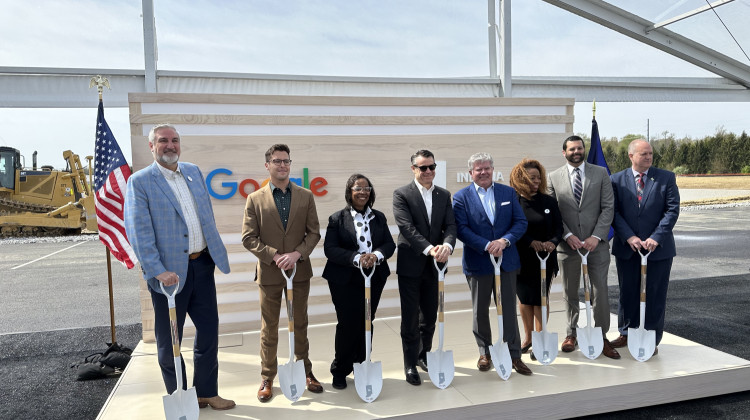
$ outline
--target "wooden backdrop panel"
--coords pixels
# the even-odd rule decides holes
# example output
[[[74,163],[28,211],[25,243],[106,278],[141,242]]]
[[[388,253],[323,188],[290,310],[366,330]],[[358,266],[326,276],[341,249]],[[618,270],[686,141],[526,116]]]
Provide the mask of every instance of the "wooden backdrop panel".
[[[392,214],[392,194],[395,189],[413,180],[409,158],[414,151],[422,148],[432,150],[440,166],[435,182],[454,193],[469,184],[467,162],[470,155],[481,151],[490,153],[495,161],[496,177],[507,180],[510,169],[524,157],[538,158],[549,170],[565,164],[561,152],[562,140],[572,134],[573,120],[573,99],[306,97],[290,96],[194,94],[130,94],[131,138],[134,170],[142,169],[153,161],[146,134],[157,123],[168,122],[176,125],[182,137],[182,160],[197,164],[207,178],[216,170],[209,187],[218,195],[228,195],[232,187],[248,179],[246,193],[254,191],[253,181],[261,186],[268,174],[264,167],[264,154],[270,145],[281,142],[290,146],[292,160],[291,177],[304,180],[306,167],[308,181],[321,177],[327,185],[317,189],[316,204],[323,235],[330,214],[344,207],[344,184],[352,173],[363,173],[371,179],[377,195],[375,208],[385,212],[395,238],[397,233]],[[229,253],[231,274],[216,274],[221,333],[245,331],[260,328],[258,290],[253,280],[257,259],[241,245],[240,237],[245,198],[239,191],[229,198],[212,200],[217,225]],[[325,279],[320,278],[325,262],[321,241],[311,257],[314,270],[309,305],[310,323],[336,321]],[[450,269],[446,279],[447,308],[470,308],[470,298],[461,269],[462,247],[460,243],[449,263]],[[390,259],[393,274],[387,284],[378,312],[380,316],[399,315],[400,308],[395,271],[395,258]],[[153,341],[153,312],[146,284],[141,281],[141,302],[144,340]],[[192,336],[194,331],[188,319],[184,336]]]

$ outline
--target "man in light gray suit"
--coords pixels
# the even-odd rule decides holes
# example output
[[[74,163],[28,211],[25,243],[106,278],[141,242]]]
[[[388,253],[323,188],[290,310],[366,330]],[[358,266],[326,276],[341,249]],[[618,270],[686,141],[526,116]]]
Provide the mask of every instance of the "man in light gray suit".
[[[562,278],[567,317],[567,335],[560,349],[565,352],[573,352],[577,343],[576,332],[579,316],[579,300],[578,295],[581,276],[581,258],[577,251],[584,253],[589,252],[587,260],[592,289],[592,301],[595,325],[602,328],[604,342],[603,355],[617,360],[621,356],[611,345],[606,336],[610,326],[607,280],[610,261],[608,235],[614,216],[614,198],[612,186],[606,170],[602,167],[584,162],[585,149],[582,137],[570,136],[562,143],[563,155],[567,161],[565,165],[550,173],[548,183],[551,195],[557,199],[563,221],[564,239],[558,246],[558,259]]]

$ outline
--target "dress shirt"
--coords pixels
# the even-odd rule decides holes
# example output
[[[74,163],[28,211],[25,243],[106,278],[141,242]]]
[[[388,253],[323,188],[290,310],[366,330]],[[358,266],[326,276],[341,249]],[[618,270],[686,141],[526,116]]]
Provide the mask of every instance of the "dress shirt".
[[[494,218],[496,207],[496,203],[494,199],[494,183],[486,190],[475,183],[474,182],[474,186],[478,194],[487,215],[490,221],[490,223],[494,225]]]
[[[280,216],[284,229],[286,229],[290,213],[291,199],[291,185],[287,184],[286,191],[284,191],[280,188],[275,186],[273,183],[269,182],[273,198]]]
[[[423,199],[427,212],[428,217],[428,221],[431,225],[432,201],[432,195],[435,188],[434,182],[429,189],[422,186],[415,178],[414,182],[418,189]],[[423,251],[423,255],[429,256],[430,251],[434,246],[429,244]],[[448,246],[451,251],[453,251],[453,247],[448,243],[444,243],[444,245]]]
[[[357,267],[359,267],[359,261],[362,254],[368,253],[372,253],[376,255],[378,259],[377,264],[381,263],[384,257],[380,251],[373,252],[372,249],[371,230],[369,227],[369,223],[375,216],[368,206],[363,214],[353,208],[349,209],[353,219],[356,235],[357,242],[359,247],[358,254],[354,256],[353,264]]]
[[[202,230],[198,214],[197,214],[195,201],[184,177],[178,166],[177,170],[173,171],[158,164],[157,166],[163,175],[179,203],[188,229],[189,245],[189,253],[199,252],[206,248],[207,246]]]

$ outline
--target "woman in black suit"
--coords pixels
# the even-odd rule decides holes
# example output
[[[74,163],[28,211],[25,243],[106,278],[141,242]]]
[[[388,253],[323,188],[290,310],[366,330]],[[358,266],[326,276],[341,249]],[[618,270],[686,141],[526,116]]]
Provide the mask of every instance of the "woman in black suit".
[[[368,273],[374,268],[374,273],[371,280],[371,312],[373,320],[387,277],[391,274],[386,260],[392,256],[395,250],[395,245],[384,214],[372,208],[375,201],[375,192],[368,178],[360,174],[354,174],[347,180],[345,192],[347,207],[330,215],[324,243],[324,252],[328,259],[324,269],[323,276],[328,282],[338,321],[335,336],[335,356],[330,369],[333,376],[333,388],[342,389],[347,387],[346,378],[353,370],[353,363],[360,363],[365,360],[365,294],[364,279],[360,270],[360,266]]]
[[[546,291],[549,295],[552,278],[558,274],[558,262],[555,248],[562,239],[563,231],[562,219],[556,200],[547,193],[547,178],[544,167],[537,160],[524,159],[511,170],[509,183],[517,191],[521,205],[528,222],[527,230],[517,243],[521,264],[521,268],[517,278],[517,295],[520,301],[519,310],[524,327],[524,338],[522,342],[522,352],[526,354],[531,346],[532,330],[541,331],[542,325],[541,292],[541,277],[540,262],[537,257],[537,252],[545,252],[550,254],[546,262]]]

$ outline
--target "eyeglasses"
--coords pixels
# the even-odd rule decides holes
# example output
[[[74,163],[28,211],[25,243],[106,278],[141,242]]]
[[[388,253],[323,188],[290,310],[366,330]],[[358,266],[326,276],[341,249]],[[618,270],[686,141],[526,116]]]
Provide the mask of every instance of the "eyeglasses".
[[[290,159],[274,159],[269,161],[270,162],[277,166],[281,166],[282,164],[288,166],[291,164],[292,160]]]
[[[374,189],[371,187],[366,187],[356,186],[350,189],[355,192],[366,192],[368,193],[372,191]]]
[[[428,170],[435,171],[437,165],[436,164],[433,164],[429,165],[419,166],[413,165],[413,167],[417,168],[422,172],[424,172]]]

